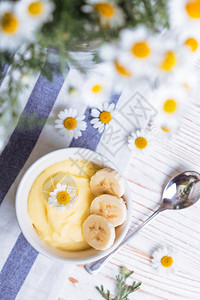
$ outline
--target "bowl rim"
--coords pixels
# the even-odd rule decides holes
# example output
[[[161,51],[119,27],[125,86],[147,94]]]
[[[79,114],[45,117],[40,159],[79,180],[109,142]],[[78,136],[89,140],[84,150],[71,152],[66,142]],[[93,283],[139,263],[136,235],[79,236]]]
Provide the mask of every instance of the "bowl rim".
[[[71,147],[69,148],[65,148],[56,150],[48,153],[44,155],[35,161],[26,171],[22,177],[19,184],[17,188],[15,199],[15,208],[17,220],[22,233],[30,245],[39,253],[46,257],[58,262],[72,263],[76,264],[77,263],[88,263],[94,261],[103,257],[107,255],[117,248],[119,244],[123,241],[130,227],[132,212],[132,203],[131,198],[132,198],[130,189],[127,180],[122,173],[114,163],[109,159],[103,155],[96,151],[91,150],[86,148],[78,147]],[[83,259],[79,258],[66,258],[57,256],[51,253],[44,249],[32,238],[25,232],[22,217],[21,215],[20,204],[25,200],[20,197],[21,192],[23,189],[25,183],[34,169],[39,165],[50,157],[55,155],[58,156],[62,153],[69,151],[71,155],[80,149],[82,150],[86,150],[91,153],[103,158],[104,162],[101,167],[105,167],[109,166],[114,168],[122,177],[124,181],[125,186],[125,190],[127,194],[126,198],[126,202],[128,202],[127,215],[126,222],[124,225],[124,227],[117,240],[109,249],[105,250],[97,251],[97,254],[90,257],[84,258]],[[39,171],[37,175],[35,176],[33,181],[34,182],[36,178],[40,175],[42,171]],[[43,168],[43,172],[47,168],[55,163],[49,164],[48,166]],[[33,184],[32,183],[28,192],[29,193],[31,188]],[[57,249],[52,246],[48,245],[54,249]],[[89,159],[85,159],[86,161],[90,161]],[[99,164],[99,160],[95,163]],[[85,251],[86,250],[81,250],[78,252]],[[63,159],[56,161],[63,161]],[[28,217],[31,223],[30,217],[28,216]],[[45,243],[40,237],[41,241]],[[67,159],[70,157],[66,157],[66,161]],[[96,161],[91,161],[94,163]],[[26,211],[27,215],[29,213]]]

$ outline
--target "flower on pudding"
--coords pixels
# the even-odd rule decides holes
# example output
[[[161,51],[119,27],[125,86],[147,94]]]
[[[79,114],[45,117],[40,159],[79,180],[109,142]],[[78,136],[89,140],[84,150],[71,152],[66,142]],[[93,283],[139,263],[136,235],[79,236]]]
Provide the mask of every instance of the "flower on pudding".
[[[76,139],[81,136],[82,136],[82,130],[83,132],[86,128],[86,122],[84,121],[85,115],[78,115],[78,113],[76,109],[69,108],[71,109],[66,109],[58,114],[58,119],[54,121],[56,122],[55,128],[57,128],[59,133],[62,135],[66,136],[67,139],[71,137],[73,137]]]
[[[34,23],[37,28],[42,26],[45,22],[52,20],[52,13],[54,10],[54,3],[49,0],[41,0],[37,1],[31,0],[21,0],[21,1],[17,3],[17,9],[21,15],[26,21]]]
[[[14,50],[21,45],[24,41],[29,40],[31,40],[33,37],[32,33],[34,28],[28,21],[26,24],[26,26],[24,26],[24,21],[20,14],[18,13],[16,9],[16,5],[11,2],[7,1],[4,1],[0,3],[0,33],[1,37],[0,48],[1,49],[5,50],[6,49]]]
[[[53,207],[58,211],[63,211],[65,208],[69,210],[71,207],[75,205],[77,198],[77,190],[75,187],[67,186],[67,185],[63,183],[62,185],[59,183],[58,183],[55,190],[49,194],[50,196],[48,199],[48,204]]]
[[[104,77],[98,74],[98,75],[91,74],[89,77],[85,82],[82,89],[81,97],[85,103],[92,107],[99,105],[97,104],[101,104],[104,102],[108,99],[110,95],[111,87],[110,82]]]
[[[86,4],[87,5],[82,6],[82,11],[86,13],[92,13],[96,14],[100,24],[103,27],[109,27],[113,28],[120,27],[125,24],[125,16],[124,12],[114,1],[110,0],[85,0]]]
[[[154,252],[152,256],[153,256],[152,263],[153,268],[159,273],[165,275],[167,275],[175,272],[175,268],[177,264],[178,253],[174,250],[168,247],[162,247],[164,248],[160,248],[155,251]]]
[[[200,28],[200,0],[170,0],[169,4],[169,8],[170,22],[172,26],[177,27],[177,29],[184,29],[188,30],[189,29],[194,31],[198,31]]]
[[[151,138],[150,133],[143,129],[139,130],[135,130],[137,131],[131,133],[131,134],[128,138],[128,146],[130,150],[138,154],[144,154],[150,150]]]
[[[100,106],[97,108],[91,110],[91,115],[93,118],[91,121],[91,123],[96,130],[97,128],[99,132],[102,133],[104,130],[106,125],[111,123],[109,122],[111,122],[116,111],[114,111],[115,106],[113,103],[109,105],[108,103],[103,104],[105,105]]]

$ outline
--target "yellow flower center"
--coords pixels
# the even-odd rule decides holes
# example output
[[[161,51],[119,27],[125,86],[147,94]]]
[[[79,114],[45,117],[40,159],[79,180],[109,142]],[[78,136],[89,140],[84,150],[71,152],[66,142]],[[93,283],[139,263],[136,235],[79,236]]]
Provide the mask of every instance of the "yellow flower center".
[[[18,29],[19,25],[19,22],[13,13],[9,12],[5,12],[1,20],[1,28],[3,32],[10,35],[15,34]]]
[[[64,204],[64,205],[68,203],[70,200],[70,196],[66,191],[62,191],[58,193],[57,196],[57,202],[60,204]]]
[[[147,147],[148,142],[147,141],[144,137],[138,137],[135,141],[135,146],[139,149],[141,150]]]
[[[144,41],[140,41],[142,42],[138,42],[133,45],[131,49],[132,54],[138,58],[142,59],[147,57],[149,56],[151,51],[149,45]]]
[[[197,50],[198,46],[198,41],[196,39],[192,38],[188,38],[185,42],[184,44],[189,47],[189,49],[193,52],[195,52]]]
[[[102,123],[106,124],[110,122],[112,118],[111,113],[106,111],[102,111],[104,112],[101,112],[99,118]]]
[[[175,52],[169,51],[165,54],[165,55],[160,67],[161,67],[162,70],[167,72],[171,71],[176,64],[176,57],[174,53]]]
[[[133,74],[128,70],[122,65],[117,62],[119,61],[115,61],[114,64],[116,69],[119,74],[126,77],[129,77]]]
[[[115,13],[115,9],[114,8],[111,4],[102,2],[101,2],[95,5],[95,7],[96,11],[104,17],[106,18],[110,18],[113,17],[114,13]]]
[[[167,133],[168,133],[172,130],[164,126],[161,127],[162,131],[163,131]]]
[[[162,256],[161,262],[162,266],[168,268],[173,264],[173,258],[170,256],[164,256],[163,258]]]
[[[196,19],[199,19],[200,17],[200,0],[196,0],[192,1],[188,1],[188,2],[185,6],[186,11],[189,17]]]
[[[76,126],[77,124],[77,120],[76,119],[72,117],[69,117],[65,119],[64,122],[64,127],[69,130],[73,130]]]
[[[36,2],[32,2],[28,7],[28,11],[30,15],[34,16],[38,16],[42,14],[44,7],[43,8],[43,3],[39,1],[34,1]]]
[[[92,88],[92,92],[94,93],[98,93],[102,90],[102,86],[98,84],[96,86],[95,84]]]
[[[166,100],[163,106],[163,109],[166,113],[170,114],[175,112],[177,108],[177,104],[175,100],[171,99],[167,99],[169,100]]]

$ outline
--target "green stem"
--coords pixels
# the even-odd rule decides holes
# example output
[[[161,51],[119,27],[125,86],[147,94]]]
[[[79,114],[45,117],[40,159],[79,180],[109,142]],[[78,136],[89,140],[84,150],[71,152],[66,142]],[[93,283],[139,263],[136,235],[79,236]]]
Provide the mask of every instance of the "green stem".
[[[149,0],[142,0],[144,4],[147,14],[147,17],[148,15],[150,21],[153,26],[154,24],[154,18],[153,13],[151,7],[151,1]]]

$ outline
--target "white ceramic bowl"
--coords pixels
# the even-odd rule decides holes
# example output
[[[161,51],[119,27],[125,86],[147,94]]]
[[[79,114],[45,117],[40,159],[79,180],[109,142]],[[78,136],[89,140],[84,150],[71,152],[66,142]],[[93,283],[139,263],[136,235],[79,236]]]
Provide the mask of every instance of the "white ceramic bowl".
[[[130,223],[132,206],[131,195],[128,185],[124,178],[125,188],[125,193],[123,197],[125,199],[127,206],[127,218],[124,224],[116,228],[116,238],[112,247],[104,251],[98,251],[92,248],[80,251],[66,251],[57,249],[52,247],[43,241],[36,232],[29,217],[27,209],[27,201],[30,189],[33,183],[39,174],[48,167],[60,161],[71,159],[85,160],[90,161],[103,167],[108,166],[114,168],[120,173],[116,166],[112,162],[108,161],[105,157],[91,150],[80,148],[66,148],[68,149],[63,149],[52,152],[44,156],[35,162],[27,171],[22,178],[17,190],[16,197],[16,213],[19,225],[27,241],[40,253],[50,258],[60,261],[71,263],[84,263],[96,260],[106,255],[116,248],[124,238],[128,230]]]

